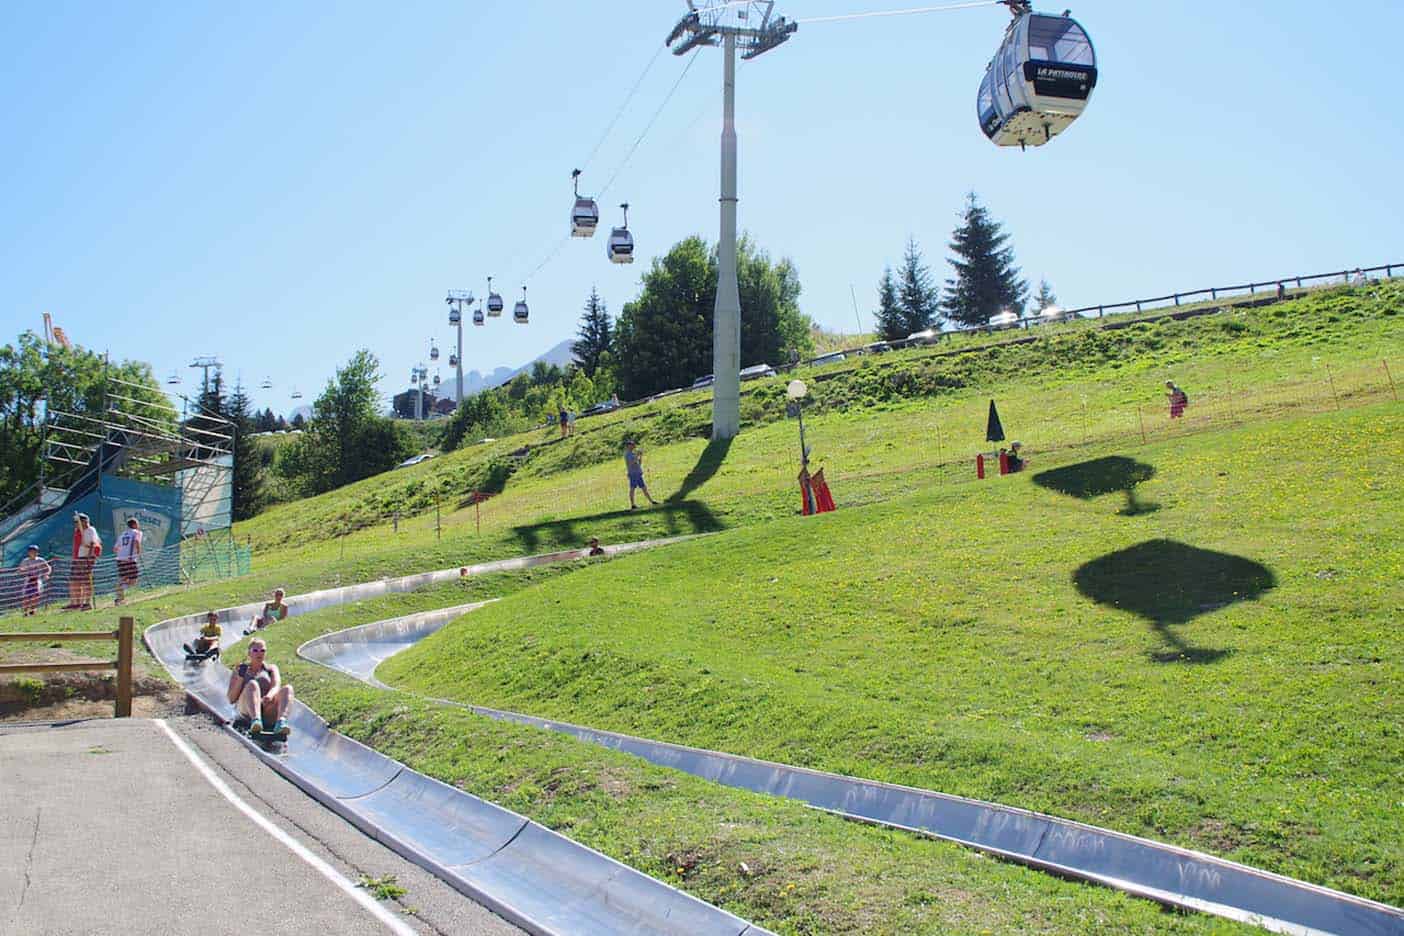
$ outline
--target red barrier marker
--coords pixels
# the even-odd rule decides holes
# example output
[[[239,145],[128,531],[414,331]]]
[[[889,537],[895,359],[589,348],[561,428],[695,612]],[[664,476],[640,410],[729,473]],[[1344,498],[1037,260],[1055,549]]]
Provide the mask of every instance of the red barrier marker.
[[[985,460],[983,454],[979,454],[977,457],[977,479],[985,479]]]

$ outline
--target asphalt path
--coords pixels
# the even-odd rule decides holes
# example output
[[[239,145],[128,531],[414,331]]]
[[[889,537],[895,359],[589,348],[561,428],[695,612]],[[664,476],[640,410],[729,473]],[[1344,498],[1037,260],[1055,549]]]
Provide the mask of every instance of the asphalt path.
[[[347,934],[467,934],[471,936],[505,936],[522,932],[367,837],[267,768],[238,740],[200,715],[163,722],[135,719],[85,721],[68,726],[0,727],[0,933],[51,936],[114,934]],[[357,881],[392,878],[404,895],[379,902]]]

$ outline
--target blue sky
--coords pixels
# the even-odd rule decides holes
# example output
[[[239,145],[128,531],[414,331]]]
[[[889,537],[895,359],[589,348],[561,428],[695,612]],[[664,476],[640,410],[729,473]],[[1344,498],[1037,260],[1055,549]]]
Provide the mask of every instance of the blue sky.
[[[582,164],[686,5],[681,1],[339,4],[9,2],[0,29],[0,342],[38,324],[46,310],[82,345],[150,362],[161,377],[200,354],[218,354],[263,405],[287,412],[293,385],[310,398],[359,346],[382,359],[387,394],[402,388],[433,337],[447,349],[446,289],[483,289],[490,273],[511,303],[529,273],[530,326],[504,318],[465,332],[466,367],[517,366],[571,334],[592,285],[615,312],[636,293],[646,261],[689,233],[716,239],[721,54],[704,49],[627,165],[621,162],[688,63],[663,53],[581,180],[591,194],[618,173],[600,205],[607,223],[627,198],[641,263],[617,268],[604,259],[604,237],[566,242],[571,169]],[[1012,235],[1018,261],[1031,281],[1046,275],[1065,305],[1109,302],[1181,289],[1404,260],[1398,168],[1404,134],[1394,98],[1404,4],[1367,0],[1341,9],[1302,2],[1142,3],[1096,0],[1073,7],[1096,44],[1103,77],[1087,112],[1061,139],[1029,153],[994,148],[981,134],[973,112],[977,85],[1008,18],[1002,7],[806,26],[785,46],[739,69],[740,225],[774,255],[792,257],[802,277],[802,309],[828,328],[856,330],[849,286],[855,285],[866,328],[883,264],[896,263],[910,234],[943,278],[947,243],[966,192],[974,190]],[[797,19],[922,4],[872,0],[791,0],[776,11]]]

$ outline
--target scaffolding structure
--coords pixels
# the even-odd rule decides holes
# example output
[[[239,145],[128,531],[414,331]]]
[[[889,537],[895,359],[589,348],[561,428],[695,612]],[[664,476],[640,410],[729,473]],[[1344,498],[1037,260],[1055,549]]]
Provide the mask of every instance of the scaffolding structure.
[[[182,395],[179,408],[147,385],[130,382],[105,373],[100,407],[87,413],[48,409],[44,417],[39,481],[10,515],[0,520],[0,565],[14,565],[31,542],[47,555],[66,556],[71,513],[86,512],[110,549],[129,518],[137,517],[143,529],[145,551],[180,549],[180,579],[189,582],[194,565],[206,567],[222,554],[232,554],[223,541],[231,538],[234,456],[234,424]]]

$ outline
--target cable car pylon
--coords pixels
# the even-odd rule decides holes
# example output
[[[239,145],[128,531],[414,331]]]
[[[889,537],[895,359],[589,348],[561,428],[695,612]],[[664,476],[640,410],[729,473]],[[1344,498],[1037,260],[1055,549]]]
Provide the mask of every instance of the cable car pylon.
[[[712,440],[731,439],[739,433],[740,304],[737,276],[737,141],[735,125],[735,66],[737,46],[741,46],[743,59],[750,60],[781,45],[796,32],[799,25],[782,17],[772,19],[774,1],[738,3],[727,0],[707,0],[703,4],[688,0],[689,12],[675,25],[665,42],[679,56],[699,47],[722,45],[724,52],[723,104],[724,116],[721,143],[721,169],[719,267],[718,285],[714,310],[713,420]]]

